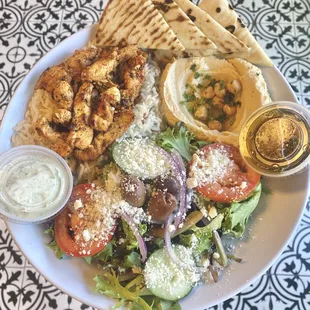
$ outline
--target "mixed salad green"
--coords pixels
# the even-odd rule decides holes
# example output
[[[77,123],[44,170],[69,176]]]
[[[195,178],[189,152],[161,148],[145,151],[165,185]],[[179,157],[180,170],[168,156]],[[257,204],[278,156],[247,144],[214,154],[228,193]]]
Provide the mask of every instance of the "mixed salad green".
[[[178,301],[187,295],[194,286],[209,279],[217,281],[221,272],[232,260],[241,261],[226,250],[220,238],[226,234],[239,238],[243,236],[249,217],[258,204],[262,191],[260,176],[249,170],[244,164],[236,148],[218,143],[208,144],[203,141],[199,141],[180,123],[173,128],[169,128],[154,139],[128,139],[117,142],[110,150],[110,155],[100,166],[95,184],[78,185],[73,194],[65,211],[60,214],[46,231],[52,239],[49,245],[59,259],[69,256],[83,256],[87,263],[98,266],[98,275],[95,279],[97,292],[119,300],[114,308],[124,306],[128,309],[180,309]],[[112,204],[116,211],[112,213],[113,222],[108,235],[104,242],[96,242],[92,239],[84,238],[82,243],[77,237],[77,229],[84,229],[82,235],[87,237],[86,231],[88,223],[95,220],[87,217],[85,206],[93,202],[91,191],[99,188],[104,192],[112,188],[111,195],[119,197],[120,201],[114,199]],[[221,167],[217,167],[216,157],[217,151],[227,155],[227,162],[221,163]],[[195,178],[197,174],[200,179],[206,174],[205,181],[194,186],[187,180]],[[215,178],[206,175],[211,172],[223,173]],[[107,204],[107,200],[99,200],[99,204]],[[86,247],[86,251],[79,251],[82,246]]]

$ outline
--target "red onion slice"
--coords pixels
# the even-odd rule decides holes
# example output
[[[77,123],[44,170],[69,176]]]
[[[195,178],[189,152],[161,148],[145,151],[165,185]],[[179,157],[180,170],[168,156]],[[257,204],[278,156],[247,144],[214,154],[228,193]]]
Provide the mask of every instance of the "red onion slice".
[[[186,169],[183,160],[179,154],[175,152],[172,152],[171,155],[178,168],[181,179],[180,200],[179,209],[174,223],[177,229],[179,226],[184,220],[186,214],[187,208],[187,200],[186,179]]]
[[[127,213],[123,211],[121,214],[122,217],[127,223],[130,227],[132,231],[138,242],[140,252],[142,259],[140,260],[144,263],[147,257],[147,249],[146,244],[144,240],[139,231],[139,229],[135,222],[133,220]]]
[[[181,157],[178,153],[174,152],[170,154],[166,152],[166,151],[159,147],[158,148],[160,153],[165,156],[167,160],[172,168],[174,176],[179,180],[181,186],[180,193],[180,201],[176,219],[175,224],[176,228],[180,227],[179,226],[183,221],[184,220],[187,208],[186,186],[186,171],[184,163]]]
[[[174,218],[173,214],[171,214],[166,221],[165,226],[164,236],[165,244],[166,249],[168,254],[170,258],[174,263],[178,264],[179,261],[173,250],[171,240],[170,225],[172,225],[172,222]]]

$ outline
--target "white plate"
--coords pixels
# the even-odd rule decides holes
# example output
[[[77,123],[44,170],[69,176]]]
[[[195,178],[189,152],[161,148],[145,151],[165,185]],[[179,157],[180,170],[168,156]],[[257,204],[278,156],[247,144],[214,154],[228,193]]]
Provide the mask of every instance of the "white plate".
[[[223,301],[238,293],[252,283],[268,269],[284,249],[298,224],[303,212],[307,197],[307,189],[309,185],[309,170],[288,179],[275,180],[269,179],[264,181],[273,191],[273,195],[263,196],[248,226],[248,231],[252,231],[242,241],[238,242],[235,251],[236,256],[243,258],[244,263],[240,264],[234,263],[219,282],[218,284],[202,285],[194,289],[192,293],[181,302],[182,308],[191,310],[207,308]],[[18,246],[33,266],[51,282],[64,292],[87,304],[100,309],[108,309],[114,304],[113,300],[93,292],[94,284],[92,280],[98,271],[93,267],[88,266],[84,260],[72,258],[64,260],[58,260],[49,248],[45,245],[50,239],[43,234],[43,227],[34,225],[19,225],[8,222],[7,225]],[[73,53],[75,49],[82,48],[87,42],[94,28],[87,28],[71,36],[52,50],[37,63],[20,85],[11,101],[4,118],[0,132],[0,152],[11,148],[10,138],[15,125],[23,119],[26,108],[36,82],[40,75],[47,67],[57,64]],[[271,96],[275,100],[284,100],[297,101],[292,90],[279,71],[275,68],[268,68],[263,71]]]

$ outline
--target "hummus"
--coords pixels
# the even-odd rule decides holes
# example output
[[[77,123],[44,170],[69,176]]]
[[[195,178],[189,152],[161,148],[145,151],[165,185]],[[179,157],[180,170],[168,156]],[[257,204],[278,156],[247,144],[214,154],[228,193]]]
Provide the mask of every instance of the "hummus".
[[[172,125],[179,121],[184,122],[187,128],[195,134],[198,139],[216,142],[220,142],[238,145],[238,139],[240,131],[246,119],[257,109],[263,105],[271,102],[265,81],[262,75],[261,70],[248,62],[241,59],[233,59],[227,60],[210,57],[195,57],[191,58],[183,58],[176,60],[172,63],[167,65],[163,73],[160,84],[160,91],[162,102],[163,112],[169,124]],[[198,113],[198,109],[207,111],[205,117]],[[237,84],[238,88],[234,93],[230,86]],[[222,96],[217,93],[222,91],[225,95]],[[217,90],[216,94],[212,93],[212,89]],[[220,106],[216,105],[217,101],[221,101]],[[214,126],[215,123],[220,126]],[[211,88],[211,96],[209,93]]]

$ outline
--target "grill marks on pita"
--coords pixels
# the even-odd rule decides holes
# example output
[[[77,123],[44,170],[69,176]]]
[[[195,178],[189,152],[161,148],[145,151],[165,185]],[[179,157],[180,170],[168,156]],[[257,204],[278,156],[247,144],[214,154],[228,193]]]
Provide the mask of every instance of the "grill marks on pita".
[[[208,38],[204,35],[201,31],[190,19],[178,6],[173,0],[169,1],[165,0],[153,0],[153,4],[158,11],[159,11],[180,41],[186,49],[216,49],[216,45]]]
[[[95,44],[99,46],[107,45],[112,46],[137,45],[141,48],[158,49],[180,51],[184,50],[183,46],[162,16],[154,6],[150,0],[110,0],[100,20],[96,35],[96,39]]]
[[[202,10],[194,4],[188,0],[174,0],[176,3],[187,15],[195,24],[208,38],[214,42],[217,47],[217,52],[224,54],[239,52],[248,52],[249,48],[241,41],[235,36],[223,27],[208,14]]]
[[[272,62],[270,59],[258,43],[237,14],[227,0],[204,0],[200,3],[199,7],[211,16],[215,20],[224,27],[230,32],[245,43],[250,49],[250,52],[246,52],[236,53],[229,56],[233,57],[237,57],[242,58],[254,64],[266,66],[273,66]]]
[[[163,54],[165,59],[169,61],[174,57],[201,56],[217,55],[223,58],[242,58],[254,64],[266,66],[273,66],[272,62],[249,31],[227,0],[203,0],[198,7],[188,0],[109,0],[105,10],[101,17],[94,42],[95,46],[117,46],[136,45],[140,48],[151,49]]]

